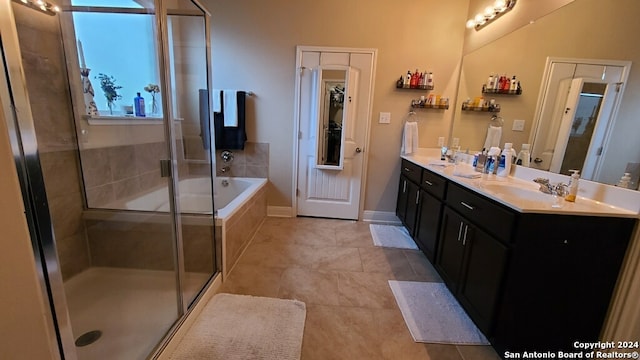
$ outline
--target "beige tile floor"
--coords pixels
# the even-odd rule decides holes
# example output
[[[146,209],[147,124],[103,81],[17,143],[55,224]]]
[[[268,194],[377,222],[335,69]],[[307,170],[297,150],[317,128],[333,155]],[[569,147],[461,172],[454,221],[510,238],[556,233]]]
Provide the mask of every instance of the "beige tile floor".
[[[407,328],[387,282],[391,279],[410,281],[442,281],[433,267],[420,251],[374,247],[369,230],[369,223],[351,221],[305,218],[267,218],[223,286],[222,292],[302,300],[308,306],[302,350],[302,360],[359,359],[481,360],[499,359],[493,348],[486,346],[463,346],[415,343]]]

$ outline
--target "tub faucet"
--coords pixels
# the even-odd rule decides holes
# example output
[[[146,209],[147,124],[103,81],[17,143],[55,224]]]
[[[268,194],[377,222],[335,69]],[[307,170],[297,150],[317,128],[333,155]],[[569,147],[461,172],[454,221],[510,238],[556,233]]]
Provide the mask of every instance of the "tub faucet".
[[[224,174],[225,173],[229,172],[230,171],[230,167],[228,166],[224,166],[220,168],[220,173]]]

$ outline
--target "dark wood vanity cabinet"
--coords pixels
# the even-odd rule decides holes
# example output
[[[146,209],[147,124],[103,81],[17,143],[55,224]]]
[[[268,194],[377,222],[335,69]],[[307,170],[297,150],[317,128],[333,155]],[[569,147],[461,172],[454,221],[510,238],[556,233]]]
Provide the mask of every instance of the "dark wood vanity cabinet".
[[[447,201],[442,218],[441,235],[435,265],[449,289],[457,298],[481,331],[486,334],[490,333],[502,284],[508,256],[508,246],[485,231],[475,223],[476,216],[465,217],[454,209],[460,204],[472,216],[475,212],[500,217],[489,209],[475,205],[486,201],[453,185],[451,185],[447,194]],[[502,224],[507,228],[511,228],[512,224]]]
[[[422,174],[422,169],[421,167],[406,160],[402,160],[401,168],[401,172],[397,204],[396,209],[396,214],[408,231],[411,236],[414,237],[416,230],[416,223],[419,209],[420,197],[419,183],[421,182]]]
[[[403,172],[401,178],[397,212],[421,249],[433,263],[448,287],[473,321],[491,342],[499,355],[504,356],[505,352],[573,350],[573,341],[592,342],[598,341],[632,232],[638,220],[632,218],[599,217],[559,214],[520,213],[480,194],[403,159]]]
[[[422,179],[420,185],[420,194],[418,204],[418,216],[414,238],[419,247],[431,262],[435,262],[435,256],[437,248],[443,205],[442,201],[445,195],[447,184],[446,179],[429,171],[424,169],[422,173]]]

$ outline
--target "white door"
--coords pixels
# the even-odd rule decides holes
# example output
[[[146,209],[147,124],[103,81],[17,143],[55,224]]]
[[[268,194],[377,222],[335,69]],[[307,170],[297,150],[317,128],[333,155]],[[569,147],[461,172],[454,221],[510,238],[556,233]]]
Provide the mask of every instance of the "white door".
[[[298,112],[299,126],[297,154],[296,215],[358,220],[365,162],[366,144],[366,137],[371,110],[372,88],[375,50],[349,50],[312,48],[308,49],[298,48],[299,104]],[[318,127],[317,112],[317,95],[314,89],[314,70],[321,66],[347,66],[351,68],[347,81],[349,85],[345,95],[345,113],[343,126],[342,159],[341,167],[318,166],[317,148],[324,140]]]

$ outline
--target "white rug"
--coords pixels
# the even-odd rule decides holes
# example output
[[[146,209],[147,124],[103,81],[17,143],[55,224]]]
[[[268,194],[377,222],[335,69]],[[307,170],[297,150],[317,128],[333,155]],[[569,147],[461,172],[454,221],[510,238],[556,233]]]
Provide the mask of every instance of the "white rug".
[[[376,246],[407,249],[419,249],[415,243],[404,226],[385,225],[377,224],[370,224],[370,231],[372,235],[373,241]]]
[[[416,342],[451,344],[480,345],[490,345],[486,338],[475,325],[443,283],[400,281],[389,280],[389,284],[411,334]]]
[[[187,332],[170,358],[195,360],[204,359],[236,360],[252,359],[277,360],[300,359],[306,312],[305,303],[300,301],[220,293],[214,296],[205,307],[193,325]]]

